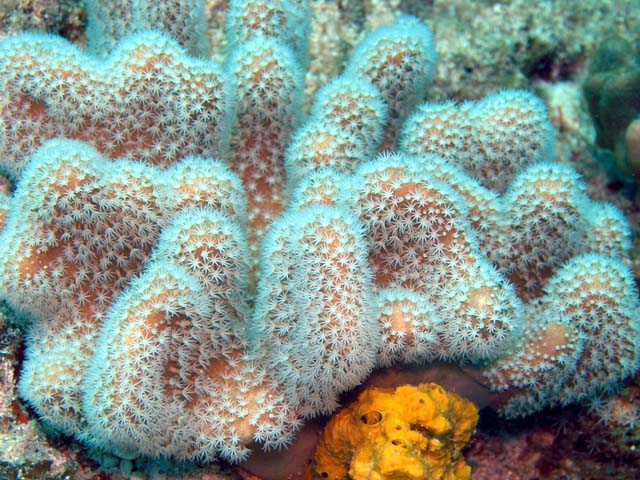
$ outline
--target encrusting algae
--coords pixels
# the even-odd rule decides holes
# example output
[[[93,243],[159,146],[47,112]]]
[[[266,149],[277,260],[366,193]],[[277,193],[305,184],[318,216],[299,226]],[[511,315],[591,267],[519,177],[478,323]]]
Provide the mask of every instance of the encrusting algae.
[[[474,431],[478,418],[478,409],[473,403],[454,393],[448,392],[435,383],[415,385],[403,385],[393,389],[371,387],[362,392],[356,401],[336,414],[328,423],[316,448],[312,463],[305,476],[305,480],[317,479],[332,480],[350,479],[357,480],[392,480],[427,479],[462,480],[471,478],[471,469],[466,463],[461,453]]]

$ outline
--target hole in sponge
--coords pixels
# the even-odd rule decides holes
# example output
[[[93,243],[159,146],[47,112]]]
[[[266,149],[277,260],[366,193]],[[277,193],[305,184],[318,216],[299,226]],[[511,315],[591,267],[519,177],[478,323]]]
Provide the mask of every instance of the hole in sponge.
[[[393,445],[398,446],[399,446],[406,449],[407,447],[406,443],[401,440],[397,439],[393,439],[391,442]]]
[[[378,411],[372,411],[364,414],[360,417],[361,421],[366,425],[375,425],[381,422],[382,420],[382,413]]]

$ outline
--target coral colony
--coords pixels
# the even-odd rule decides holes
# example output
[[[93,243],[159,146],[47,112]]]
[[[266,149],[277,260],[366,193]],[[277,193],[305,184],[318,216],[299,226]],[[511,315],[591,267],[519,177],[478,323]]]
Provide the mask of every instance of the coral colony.
[[[138,12],[129,2],[89,2],[89,53],[57,37],[22,34],[0,43],[0,168],[15,184],[15,192],[2,198],[8,213],[0,243],[1,294],[16,311],[29,335],[18,391],[47,423],[89,445],[125,456],[144,455],[203,461],[246,459],[251,441],[269,448],[287,446],[304,419],[336,410],[339,394],[364,383],[374,367],[444,361],[476,365],[499,397],[502,414],[514,417],[610,391],[637,369],[640,345],[637,291],[628,265],[630,233],[622,214],[610,205],[590,201],[578,173],[554,162],[553,134],[543,102],[524,91],[502,91],[476,102],[421,103],[436,57],[429,28],[407,16],[368,35],[352,55],[342,75],[320,90],[310,116],[304,119],[301,96],[309,13],[303,0],[230,1],[228,16],[229,61],[223,66],[203,58],[202,9],[199,1],[151,2]]]

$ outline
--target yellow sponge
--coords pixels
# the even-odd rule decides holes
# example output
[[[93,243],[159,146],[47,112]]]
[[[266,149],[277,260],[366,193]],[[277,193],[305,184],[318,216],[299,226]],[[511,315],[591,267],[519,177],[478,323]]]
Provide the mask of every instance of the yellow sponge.
[[[461,450],[470,439],[478,419],[478,409],[473,403],[434,384],[421,384],[417,386],[405,385],[392,389],[370,388],[362,392],[354,403],[340,411],[329,421],[317,446],[312,463],[304,480],[319,479],[331,480],[348,479],[360,480],[417,479],[471,479],[471,471],[461,454]]]

